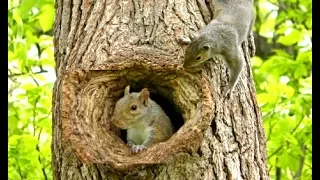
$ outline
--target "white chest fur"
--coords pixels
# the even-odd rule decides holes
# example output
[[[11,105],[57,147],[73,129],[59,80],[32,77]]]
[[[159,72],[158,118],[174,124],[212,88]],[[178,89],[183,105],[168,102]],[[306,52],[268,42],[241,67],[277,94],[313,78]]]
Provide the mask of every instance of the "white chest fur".
[[[136,145],[140,145],[144,143],[144,142],[148,140],[148,138],[152,138],[149,136],[151,135],[152,127],[138,127],[136,128],[131,128],[127,130],[127,139],[129,139]]]

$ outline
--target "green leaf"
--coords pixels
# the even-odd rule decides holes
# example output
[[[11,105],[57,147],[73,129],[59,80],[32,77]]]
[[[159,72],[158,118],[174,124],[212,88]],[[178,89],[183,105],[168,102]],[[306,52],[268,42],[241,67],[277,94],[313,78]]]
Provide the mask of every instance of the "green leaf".
[[[277,99],[278,101],[279,95],[278,93],[278,95],[269,93],[259,93],[257,96],[258,102],[262,104],[260,105],[267,103],[276,103]]]
[[[41,74],[35,74],[37,75],[33,75],[35,76],[37,80],[45,81],[47,79]]]
[[[48,114],[49,110],[48,108],[37,108],[37,111],[43,113],[44,114]]]
[[[278,40],[278,42],[283,44],[287,46],[290,46],[302,40],[303,38],[303,34],[301,32],[294,29],[295,30],[291,30],[293,31],[288,35],[281,36]]]
[[[22,2],[19,8],[21,15],[24,15],[25,16],[32,8],[33,7],[36,5],[39,0],[22,0]]]
[[[288,167],[293,170],[297,170],[298,168],[298,161],[296,161],[287,153],[283,153],[282,155],[278,156],[279,160],[278,158],[278,163],[277,165],[282,168],[286,168]]]
[[[54,20],[55,12],[53,5],[47,4],[45,5],[41,8],[41,13],[39,17],[38,16],[40,24],[40,25],[43,31],[46,32],[52,29]]]
[[[307,94],[311,95],[312,93],[312,78],[311,76],[305,79],[299,79],[299,84],[301,87],[299,88],[299,92],[302,94]]]
[[[286,133],[285,138],[288,142],[294,144],[292,145],[297,146],[298,144],[298,142],[296,138],[290,134],[288,133]]]
[[[11,51],[8,51],[8,59],[9,61],[15,59],[16,57],[15,53]]]
[[[30,160],[25,158],[21,158],[20,160],[19,158],[19,164],[24,165],[28,165],[30,162]]]
[[[18,172],[14,170],[15,171],[9,171],[8,175],[9,173],[9,179],[20,180],[21,180],[21,178]]]
[[[252,66],[257,66],[258,67],[262,65],[263,61],[260,57],[255,56],[255,57],[252,58]]]
[[[20,27],[21,25],[22,27],[23,23],[22,19],[18,11],[13,11],[13,18]]]
[[[19,100],[23,100],[26,99],[26,95],[24,94],[19,94],[15,97]]]
[[[28,83],[21,85],[21,89],[22,88],[26,90],[32,90],[37,87],[34,83]]]
[[[293,87],[289,86],[283,85],[283,87],[281,88],[283,92],[286,96],[288,98],[294,97],[293,96],[295,92],[295,89]]]
[[[279,49],[276,49],[272,51],[275,52],[278,57],[289,59],[292,59],[292,55],[289,54],[283,50]]]
[[[52,59],[42,58],[44,59],[40,59],[39,62],[38,60],[39,64],[44,65],[48,65],[53,66],[54,65],[54,61]]]
[[[18,119],[14,116],[9,116],[10,118],[8,120],[8,125],[9,131],[13,133],[17,128],[18,126]]]
[[[298,56],[297,57],[297,62],[306,63],[311,63],[312,61],[312,51],[307,51],[305,52],[299,52]]]
[[[305,66],[298,65],[294,68],[296,68],[294,72],[294,78],[296,79],[300,79],[302,77],[307,75],[309,71],[308,70]]]

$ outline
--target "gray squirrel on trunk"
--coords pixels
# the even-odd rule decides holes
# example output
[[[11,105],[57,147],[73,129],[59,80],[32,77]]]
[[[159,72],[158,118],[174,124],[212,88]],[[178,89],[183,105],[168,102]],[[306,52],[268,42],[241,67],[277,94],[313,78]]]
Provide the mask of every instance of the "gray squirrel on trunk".
[[[185,35],[181,36],[181,41],[188,44],[185,52],[184,63],[184,68],[190,68],[195,67],[207,61],[213,57],[221,57],[227,65],[230,71],[230,77],[228,86],[224,90],[223,96],[231,95],[232,92],[238,81],[244,62],[244,56],[242,52],[241,45],[247,38],[251,31],[254,21],[254,15],[253,0],[213,0],[215,18],[197,34],[190,34],[189,37]]]

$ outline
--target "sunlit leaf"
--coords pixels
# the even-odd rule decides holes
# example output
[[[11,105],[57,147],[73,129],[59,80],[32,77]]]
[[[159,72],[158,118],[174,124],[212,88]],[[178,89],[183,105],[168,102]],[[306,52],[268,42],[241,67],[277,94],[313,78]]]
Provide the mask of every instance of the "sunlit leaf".
[[[39,0],[22,0],[22,2],[20,6],[19,5],[19,9],[22,15],[26,15],[31,9],[31,8],[35,6]]]
[[[302,40],[303,36],[303,35],[300,31],[294,30],[288,35],[282,36],[278,39],[278,42],[283,44],[287,46],[293,45],[294,44],[301,40]]]
[[[39,19],[40,25],[43,31],[46,32],[51,29],[52,29],[54,17],[55,13],[53,5],[47,4],[43,6],[42,6],[41,10],[42,12],[40,16],[39,15]]]

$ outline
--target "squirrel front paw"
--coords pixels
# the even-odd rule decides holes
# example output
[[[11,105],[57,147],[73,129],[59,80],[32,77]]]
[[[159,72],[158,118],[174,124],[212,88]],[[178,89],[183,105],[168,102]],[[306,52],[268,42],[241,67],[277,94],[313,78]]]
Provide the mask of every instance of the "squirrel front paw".
[[[232,91],[229,86],[227,86],[223,88],[222,97],[225,98],[230,99]]]
[[[182,37],[181,35],[179,39],[182,43],[189,44],[191,43],[191,41],[190,37],[186,35],[182,35]]]
[[[131,145],[131,149],[133,153],[136,153],[141,152],[147,149],[144,145]]]
[[[183,35],[179,37],[181,38],[179,38],[182,43],[189,44],[200,35],[196,33],[189,33],[189,35]]]

